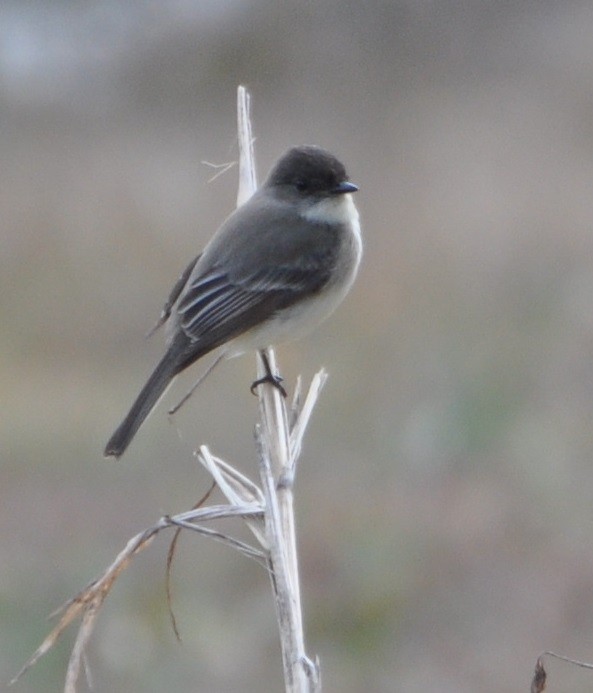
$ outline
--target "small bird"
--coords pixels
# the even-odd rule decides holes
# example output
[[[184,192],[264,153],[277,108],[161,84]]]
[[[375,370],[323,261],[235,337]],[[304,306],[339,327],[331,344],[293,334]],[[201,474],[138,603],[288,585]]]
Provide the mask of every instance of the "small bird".
[[[176,376],[206,354],[221,346],[221,358],[230,358],[251,350],[258,350],[301,335],[329,316],[345,297],[356,276],[362,252],[359,216],[351,195],[359,188],[349,181],[343,164],[330,153],[316,146],[300,146],[289,149],[274,166],[263,184],[252,197],[228,217],[203,250],[188,266],[175,285],[155,328],[166,322],[167,350],[124,419],[105,446],[104,456],[121,457],[142,424]],[[264,359],[266,376],[254,382],[251,390],[263,382],[271,382],[283,392],[279,377],[271,373],[269,365]]]

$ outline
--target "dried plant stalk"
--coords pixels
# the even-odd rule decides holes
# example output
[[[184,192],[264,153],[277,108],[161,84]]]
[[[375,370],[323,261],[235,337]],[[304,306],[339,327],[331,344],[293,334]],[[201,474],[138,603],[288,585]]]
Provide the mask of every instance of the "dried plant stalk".
[[[260,418],[261,422],[256,429],[256,439],[259,455],[260,475],[265,501],[265,522],[266,538],[269,548],[269,562],[281,643],[286,692],[291,693],[307,693],[320,690],[319,667],[307,657],[305,652],[293,499],[293,486],[296,458],[293,454],[300,446],[292,447],[288,416],[284,400],[277,387],[269,386],[259,388]],[[249,106],[249,95],[244,87],[238,87],[238,125],[239,147],[241,155],[238,205],[249,198],[255,190],[257,178],[255,168]],[[258,378],[265,374],[264,358],[273,372],[277,372],[274,350],[269,347],[258,359]]]
[[[260,417],[256,432],[261,488],[232,466],[211,454],[205,445],[195,454],[228,503],[201,507],[201,501],[192,510],[161,518],[156,524],[133,537],[102,574],[62,607],[59,621],[11,683],[15,682],[46,653],[53,647],[64,631],[76,618],[82,619],[70,658],[64,688],[65,693],[75,693],[80,674],[85,668],[85,650],[104,602],[120,574],[130,565],[134,556],[149,545],[157,533],[169,528],[190,530],[224,543],[264,566],[269,573],[273,589],[280,636],[286,691],[290,693],[318,693],[321,689],[318,663],[311,660],[305,652],[294,517],[293,483],[302,440],[316,400],[327,377],[323,369],[314,378],[305,399],[301,405],[301,384],[299,378],[289,415],[284,400],[276,388],[268,385],[258,388]],[[238,120],[240,159],[240,178],[237,205],[244,203],[257,189],[249,111],[249,95],[243,86],[238,88]],[[257,546],[245,542],[203,524],[222,518],[241,518],[251,530]],[[267,359],[272,371],[277,371],[274,353],[271,347],[258,356],[258,377],[264,374],[263,358]],[[169,568],[172,557],[170,552],[168,563]]]

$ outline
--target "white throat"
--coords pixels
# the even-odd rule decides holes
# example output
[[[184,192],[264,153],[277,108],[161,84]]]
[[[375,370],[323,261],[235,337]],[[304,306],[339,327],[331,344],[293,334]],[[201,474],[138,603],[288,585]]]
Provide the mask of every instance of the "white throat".
[[[304,211],[303,216],[307,220],[315,223],[330,224],[350,224],[357,223],[359,218],[358,212],[354,204],[351,194],[347,193],[334,196],[323,199],[309,207]]]

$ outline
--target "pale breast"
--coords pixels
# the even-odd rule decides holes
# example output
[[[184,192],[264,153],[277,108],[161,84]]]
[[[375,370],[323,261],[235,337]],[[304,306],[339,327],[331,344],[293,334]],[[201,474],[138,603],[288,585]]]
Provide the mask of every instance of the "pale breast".
[[[271,319],[257,326],[230,342],[225,349],[230,357],[249,351],[300,338],[330,316],[343,300],[353,284],[359,267],[362,254],[362,240],[358,213],[351,199],[351,195],[344,195],[341,201],[340,220],[332,220],[343,225],[344,232],[335,271],[332,277],[320,292],[279,312]],[[346,206],[347,215],[343,214]]]

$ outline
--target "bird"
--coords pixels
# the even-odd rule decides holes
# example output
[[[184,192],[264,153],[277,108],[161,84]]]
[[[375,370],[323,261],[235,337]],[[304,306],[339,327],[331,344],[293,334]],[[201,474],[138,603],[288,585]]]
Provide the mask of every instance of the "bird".
[[[300,337],[328,317],[342,301],[354,282],[363,255],[359,215],[352,196],[359,188],[350,181],[343,164],[332,154],[319,146],[305,145],[290,148],[276,163],[259,189],[224,221],[201,253],[191,261],[174,286],[155,327],[166,323],[166,352],[148,379],[126,416],[110,438],[104,450],[104,456],[118,458],[125,452],[141,425],[178,374],[215,349],[220,349],[219,361]],[[285,394],[279,376],[272,374],[268,361],[264,360],[266,375],[252,384],[252,391],[263,382],[270,382]]]

